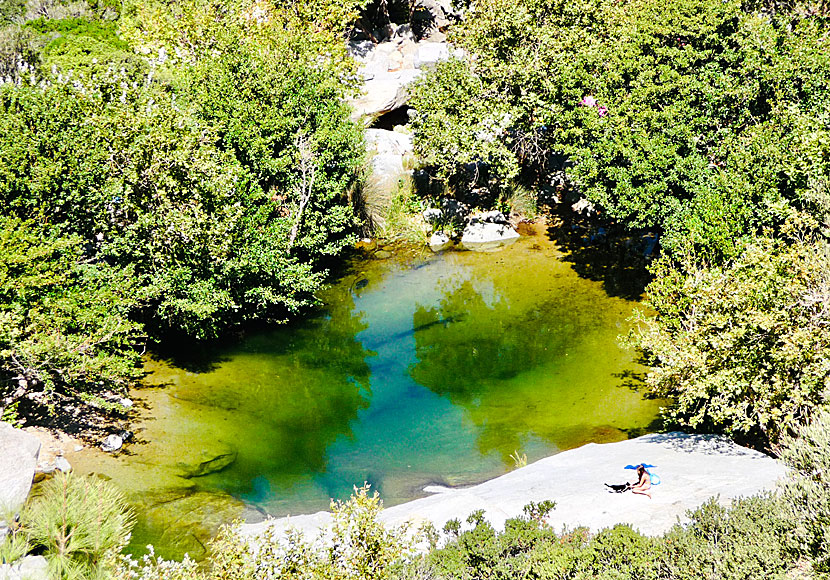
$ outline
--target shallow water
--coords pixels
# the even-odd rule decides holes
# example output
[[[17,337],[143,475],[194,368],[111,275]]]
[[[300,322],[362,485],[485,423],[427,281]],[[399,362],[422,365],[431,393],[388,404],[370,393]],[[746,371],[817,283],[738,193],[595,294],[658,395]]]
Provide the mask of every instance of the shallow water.
[[[133,393],[142,413],[129,454],[113,457],[89,449],[70,459],[80,472],[93,471],[110,478],[126,492],[140,514],[132,549],[152,541],[165,556],[202,555],[205,541],[221,522],[258,515],[255,510],[276,515],[305,513],[327,508],[331,498],[347,498],[353,486],[369,482],[389,505],[418,497],[426,484],[464,485],[499,475],[514,467],[513,453],[526,454],[529,461],[586,443],[617,440],[642,433],[655,419],[661,401],[646,400],[629,385],[631,376],[643,371],[617,342],[635,303],[606,295],[601,283],[579,278],[541,231],[495,253],[458,252],[362,261],[321,297],[326,308],[301,323],[257,334],[230,346],[170,360],[147,359],[148,387]]]

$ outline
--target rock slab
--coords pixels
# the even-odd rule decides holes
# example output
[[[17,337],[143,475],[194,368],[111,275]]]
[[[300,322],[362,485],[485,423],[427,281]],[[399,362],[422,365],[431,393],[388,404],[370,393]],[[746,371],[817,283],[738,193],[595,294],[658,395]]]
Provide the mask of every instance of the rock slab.
[[[773,458],[738,445],[721,435],[653,434],[622,442],[602,444],[590,444],[551,456],[473,487],[432,489],[434,495],[385,509],[380,519],[388,524],[430,521],[440,530],[449,519],[457,518],[463,521],[473,511],[483,509],[486,517],[496,528],[503,529],[506,520],[521,515],[524,506],[531,502],[554,500],[557,505],[546,520],[555,530],[585,526],[594,531],[625,522],[646,535],[659,535],[670,529],[678,520],[683,521],[687,510],[695,509],[713,496],[725,505],[735,498],[750,496],[775,487],[777,481],[785,475],[785,468]],[[277,519],[262,523],[242,526],[242,534],[253,535],[272,525],[277,533],[291,527],[313,535],[331,519],[327,511],[311,515]],[[634,472],[624,466],[649,463],[662,482],[652,488],[652,498],[626,493],[612,493],[603,485],[635,480]]]
[[[6,423],[0,423],[0,510],[0,514],[15,512],[23,505],[29,493],[33,480],[41,445],[39,441],[35,436],[15,428]]]

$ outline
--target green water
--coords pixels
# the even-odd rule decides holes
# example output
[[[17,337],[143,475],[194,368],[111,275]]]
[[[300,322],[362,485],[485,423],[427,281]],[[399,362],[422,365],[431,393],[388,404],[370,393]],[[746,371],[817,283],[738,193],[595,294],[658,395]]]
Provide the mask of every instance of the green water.
[[[148,387],[133,393],[142,415],[136,429],[137,444],[119,458],[88,450],[73,458],[77,469],[103,473],[124,489],[140,513],[132,548],[154,542],[166,556],[201,555],[205,541],[221,522],[258,515],[254,510],[277,515],[306,513],[328,508],[330,498],[346,498],[354,485],[369,482],[389,505],[418,497],[426,484],[462,485],[481,481],[512,469],[514,452],[526,453],[529,461],[592,441],[619,440],[647,429],[657,415],[660,401],[645,400],[627,384],[627,377],[642,370],[616,342],[635,304],[606,294],[601,284],[578,277],[545,237],[537,234],[495,253],[456,252],[362,261],[322,296],[324,310],[304,322],[248,337],[229,347],[146,363]],[[219,472],[189,478],[202,462],[211,462]]]

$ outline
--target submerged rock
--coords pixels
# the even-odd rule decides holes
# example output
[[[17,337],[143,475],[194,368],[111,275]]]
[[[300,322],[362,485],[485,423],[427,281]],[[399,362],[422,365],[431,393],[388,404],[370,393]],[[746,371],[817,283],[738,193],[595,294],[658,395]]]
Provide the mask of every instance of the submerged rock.
[[[221,526],[244,515],[245,505],[240,501],[227,494],[195,490],[195,485],[187,488],[164,490],[154,493],[143,494],[136,502],[136,509],[142,514],[141,533],[158,538],[165,549],[178,559],[185,553],[198,560],[206,556],[206,548]]]
[[[217,449],[209,450],[202,450],[199,461],[190,464],[184,463],[179,463],[179,469],[181,477],[188,479],[196,477],[201,477],[210,474],[219,472],[226,468],[235,462],[237,458],[237,451],[229,446],[225,445],[220,445]]]
[[[510,225],[487,222],[476,222],[467,224],[464,230],[461,241],[462,246],[467,249],[477,251],[482,251],[494,249],[514,242],[521,236]]]
[[[24,503],[29,493],[34,477],[41,445],[35,436],[15,428],[6,423],[0,423],[0,515],[16,512]]]

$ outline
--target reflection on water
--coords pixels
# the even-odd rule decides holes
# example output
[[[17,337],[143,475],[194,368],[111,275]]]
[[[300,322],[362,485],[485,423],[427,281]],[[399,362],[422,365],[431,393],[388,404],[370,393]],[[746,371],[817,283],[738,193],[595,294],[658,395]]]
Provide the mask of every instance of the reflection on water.
[[[427,483],[470,484],[502,473],[513,466],[509,455],[518,449],[532,460],[585,442],[615,440],[647,427],[654,419],[659,405],[622,386],[620,376],[641,370],[616,343],[616,335],[623,331],[633,303],[607,296],[598,283],[578,278],[546,239],[534,236],[494,254],[463,253],[361,262],[322,297],[326,310],[301,323],[252,336],[232,346],[168,360],[147,360],[148,385],[133,395],[143,408],[130,456],[112,457],[88,450],[70,459],[79,471],[95,471],[111,478],[129,494],[141,516],[134,537],[135,550],[152,540],[166,556],[203,553],[203,545],[219,523],[260,510],[279,516],[327,509],[331,498],[346,498],[354,485],[369,481],[390,505],[416,497]]]

